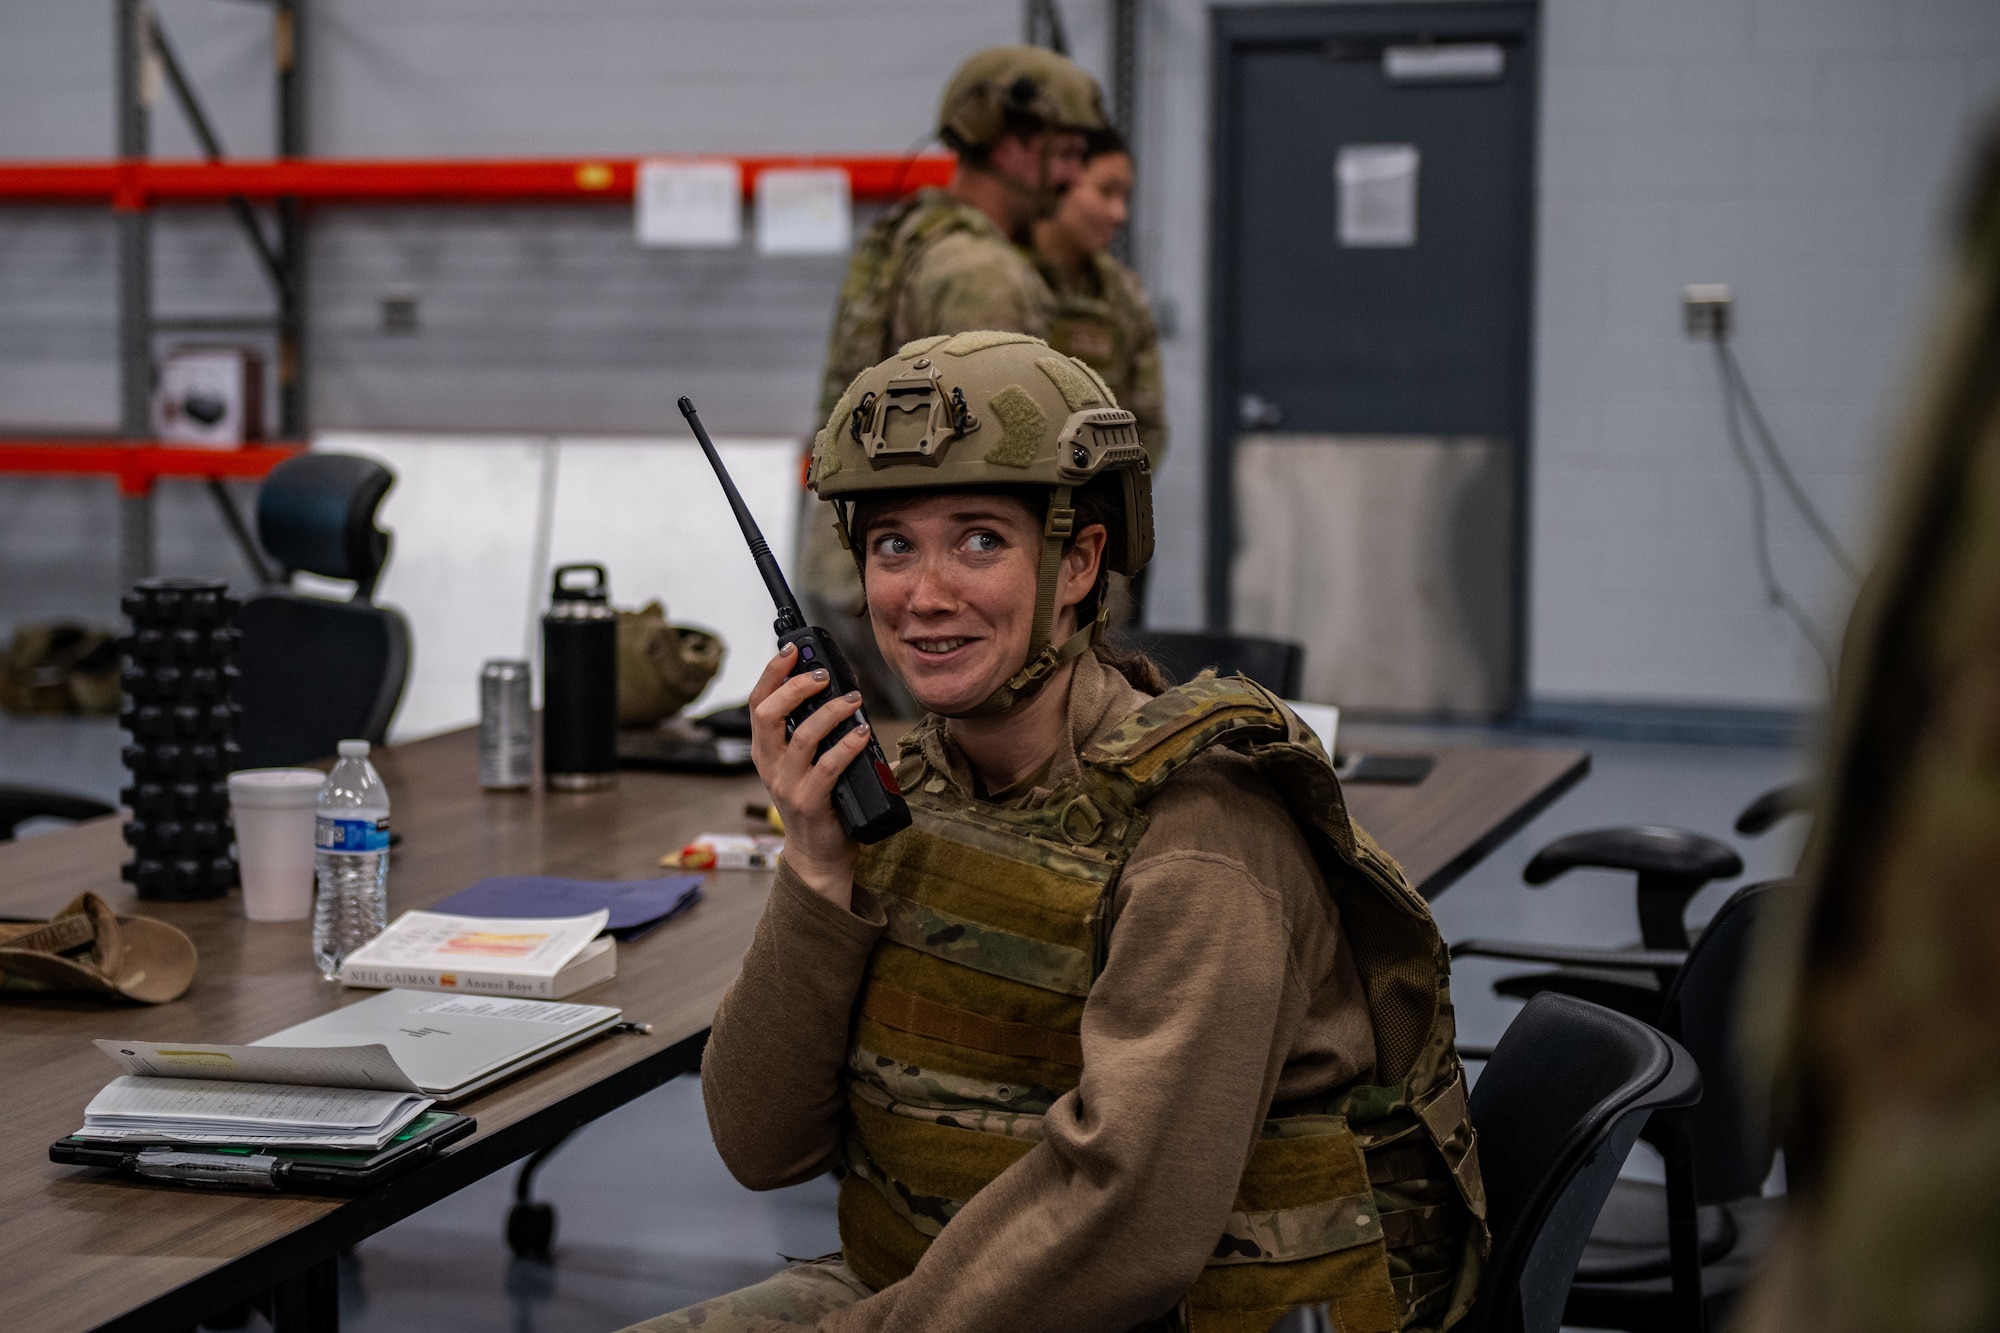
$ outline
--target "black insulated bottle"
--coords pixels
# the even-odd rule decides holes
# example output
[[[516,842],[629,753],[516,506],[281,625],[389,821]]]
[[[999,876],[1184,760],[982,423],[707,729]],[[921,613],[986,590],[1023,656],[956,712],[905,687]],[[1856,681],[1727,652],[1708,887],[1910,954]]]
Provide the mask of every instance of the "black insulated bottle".
[[[601,564],[586,563],[559,566],[554,572],[550,609],[543,619],[543,770],[548,787],[560,790],[591,790],[611,786],[616,777],[617,663],[617,620],[609,601],[607,573]]]

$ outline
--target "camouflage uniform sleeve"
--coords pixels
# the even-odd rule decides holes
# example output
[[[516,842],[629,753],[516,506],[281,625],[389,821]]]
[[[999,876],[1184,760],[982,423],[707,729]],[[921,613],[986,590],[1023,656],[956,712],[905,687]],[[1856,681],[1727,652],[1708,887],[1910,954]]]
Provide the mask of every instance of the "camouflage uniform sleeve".
[[[702,1089],[715,1145],[732,1174],[749,1189],[774,1189],[812,1178],[834,1164],[841,1142],[840,1116],[845,1104],[840,1077],[846,1053],[849,1019],[869,955],[885,924],[837,907],[810,889],[782,865],[739,976],[719,1005],[702,1063]]]
[[[983,329],[997,329],[1047,337],[1054,302],[1046,284],[1025,254],[1002,238],[960,231],[939,238],[912,261],[893,313],[892,327],[896,344],[925,336]]]
[[[1124,265],[1117,265],[1125,306],[1129,313],[1131,344],[1131,370],[1130,383],[1121,404],[1137,416],[1141,435],[1156,470],[1162,460],[1167,446],[1167,431],[1159,345],[1148,297],[1136,273]]]

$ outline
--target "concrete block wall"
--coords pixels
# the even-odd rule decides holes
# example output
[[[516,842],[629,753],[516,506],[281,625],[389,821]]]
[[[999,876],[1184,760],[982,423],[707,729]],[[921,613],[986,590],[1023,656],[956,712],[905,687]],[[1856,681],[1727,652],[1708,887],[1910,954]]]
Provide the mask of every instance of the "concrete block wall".
[[[1727,442],[1713,351],[1681,332],[1678,293],[1686,282],[1727,281],[1736,291],[1736,348],[1748,379],[1806,488],[1851,551],[1869,548],[1883,455],[1916,368],[1961,175],[1979,125],[2000,107],[2000,7],[1977,0],[1675,0],[1552,0],[1547,4],[1540,203],[1531,677],[1540,697],[1809,705],[1824,695],[1825,672],[1798,632],[1766,603],[1752,560],[1750,496]],[[1830,640],[1837,643],[1852,585],[1768,483],[1775,566]]]
[[[1947,205],[1979,111],[2000,102],[2000,6],[1985,0],[1545,0],[1531,584],[1531,692],[1550,698],[1811,706],[1824,690],[1819,667],[1756,587],[1743,485],[1728,452],[1709,354],[1679,333],[1678,289],[1690,281],[1729,281],[1737,289],[1742,362],[1803,479],[1852,546],[1864,546],[1882,445],[1899,406],[1942,251]],[[311,334],[318,369],[316,422],[325,429],[656,432],[678,392],[693,392],[716,427],[760,436],[807,433],[838,261],[636,250],[622,209],[325,210],[314,220]],[[929,125],[940,83],[966,51],[1018,35],[1019,6],[956,0],[692,0],[671,6],[552,0],[328,0],[312,7],[308,39],[312,150],[330,156],[911,150]],[[1152,611],[1160,625],[1200,622],[1208,258],[1209,10],[1204,0],[1149,0],[1142,18],[1138,264],[1176,332],[1164,345],[1174,446],[1159,481],[1160,551]],[[0,210],[0,428],[107,429],[115,417],[110,226],[93,211]],[[0,55],[0,158],[102,157],[110,147],[110,0],[11,0]],[[0,480],[0,627],[57,603],[105,620],[116,612],[110,496],[102,483]],[[266,13],[213,0],[160,0],[160,10],[234,153],[269,152]],[[220,216],[194,210],[160,215],[159,308],[220,313],[258,307],[262,281]],[[239,568],[197,492],[162,502],[162,561],[169,571]],[[1773,506],[1777,560],[1832,637],[1847,591],[1792,517]],[[1103,72],[1108,0],[1064,0],[1081,61]],[[418,297],[420,332],[403,338],[380,331],[379,300],[393,291]],[[155,154],[193,154],[173,107],[156,107]]]

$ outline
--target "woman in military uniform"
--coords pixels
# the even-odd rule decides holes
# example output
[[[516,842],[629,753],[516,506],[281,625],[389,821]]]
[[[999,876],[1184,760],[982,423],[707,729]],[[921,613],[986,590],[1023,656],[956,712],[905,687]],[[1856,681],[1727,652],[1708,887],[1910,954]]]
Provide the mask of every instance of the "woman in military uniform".
[[[1152,551],[1149,468],[1133,420],[1090,367],[1022,334],[971,333],[917,340],[849,385],[817,439],[810,479],[856,554],[882,655],[930,714],[902,741],[898,772],[914,825],[871,847],[849,841],[829,806],[830,785],[866,741],[859,731],[815,760],[816,745],[859,701],[824,706],[787,739],[783,720],[825,682],[776,656],[752,693],[753,755],[788,829],[783,863],[742,973],[716,1013],[702,1085],[717,1149],[743,1184],[768,1190],[838,1171],[841,1252],[640,1327],[651,1329],[1265,1330],[1291,1307],[1325,1301],[1348,1333],[1447,1328],[1468,1307],[1485,1247],[1483,1205],[1446,991],[1446,954],[1421,898],[1345,813],[1328,759],[1297,717],[1250,681],[1204,679],[1176,689],[1099,641],[1105,574],[1140,569]]]
[[[1036,264],[1056,299],[1048,340],[1057,350],[1087,362],[1105,381],[1122,406],[1134,414],[1155,470],[1163,457],[1166,435],[1158,339],[1146,292],[1136,273],[1109,253],[1114,240],[1127,221],[1135,183],[1134,162],[1128,143],[1116,128],[1106,126],[1087,134],[1084,167],[1049,217],[1034,225]]]
[[[1167,440],[1158,339],[1147,296],[1138,275],[1109,252],[1116,237],[1127,221],[1135,179],[1131,150],[1119,130],[1106,126],[1087,134],[1083,173],[1063,195],[1053,214],[1035,225],[1033,236],[1036,263],[1054,298],[1048,340],[1057,350],[1090,364],[1123,407],[1133,413],[1154,472],[1162,462]],[[1129,579],[1113,574],[1109,586],[1109,624],[1114,630],[1143,621],[1146,576],[1143,570]]]

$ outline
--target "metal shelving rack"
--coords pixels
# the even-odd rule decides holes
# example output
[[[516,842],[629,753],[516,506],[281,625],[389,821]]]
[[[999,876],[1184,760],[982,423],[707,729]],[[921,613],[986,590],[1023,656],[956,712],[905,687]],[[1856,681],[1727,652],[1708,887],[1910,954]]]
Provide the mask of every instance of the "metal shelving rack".
[[[306,219],[314,204],[499,203],[566,202],[631,205],[639,159],[315,161],[306,158],[303,23],[306,0],[257,0],[272,7],[277,160],[231,161],[148,0],[117,0],[116,101],[117,157],[113,162],[0,162],[0,205],[97,203],[111,207],[117,225],[119,436],[118,441],[0,440],[0,472],[116,475],[120,483],[121,583],[126,586],[153,573],[155,539],[152,488],[158,476],[203,477],[254,570],[262,560],[225,488],[223,477],[260,477],[299,446],[294,444],[229,452],[173,448],[152,440],[153,339],[161,332],[271,332],[276,345],[277,435],[286,442],[305,439],[311,419],[306,337]],[[273,289],[273,313],[222,317],[159,315],[152,306],[152,212],[159,205],[220,205],[229,208]],[[949,180],[952,159],[928,156],[773,157],[737,158],[748,195],[762,171],[787,168],[838,167],[847,171],[856,201],[887,200]],[[145,92],[153,61],[205,152],[201,162],[151,161],[150,113]]]

